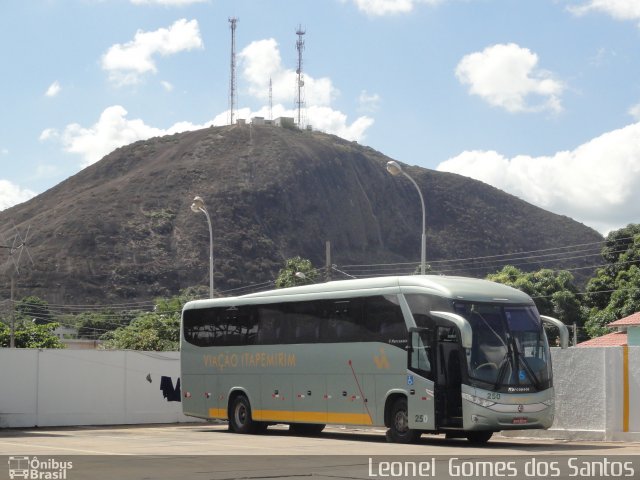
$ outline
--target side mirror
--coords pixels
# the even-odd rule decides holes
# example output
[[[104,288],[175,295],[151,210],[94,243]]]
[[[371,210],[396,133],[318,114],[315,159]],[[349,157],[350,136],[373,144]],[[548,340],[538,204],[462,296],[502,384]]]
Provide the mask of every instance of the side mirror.
[[[430,311],[429,315],[452,322],[459,329],[461,336],[461,344],[463,348],[472,348],[472,335],[473,335],[471,326],[467,320],[461,316],[455,313],[435,311]]]
[[[559,320],[552,317],[541,315],[540,317],[543,322],[550,325],[557,327],[559,329],[560,339],[561,348],[564,349],[568,348],[569,334],[568,330],[565,324]]]

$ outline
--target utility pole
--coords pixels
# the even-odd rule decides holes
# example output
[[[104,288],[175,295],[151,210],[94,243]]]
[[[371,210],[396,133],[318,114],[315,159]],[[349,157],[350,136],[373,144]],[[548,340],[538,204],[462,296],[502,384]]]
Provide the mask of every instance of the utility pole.
[[[15,306],[14,301],[15,279],[13,273],[11,276],[11,284],[10,315],[10,322],[11,326],[10,331],[10,348],[15,348]]]
[[[325,274],[325,279],[327,282],[332,280],[332,274],[331,251],[331,243],[328,239],[325,244],[326,250]]]

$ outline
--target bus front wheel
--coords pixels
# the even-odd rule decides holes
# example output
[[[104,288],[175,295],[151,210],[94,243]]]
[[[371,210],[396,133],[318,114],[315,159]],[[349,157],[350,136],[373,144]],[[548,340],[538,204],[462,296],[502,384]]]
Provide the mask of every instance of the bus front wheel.
[[[409,428],[408,406],[406,398],[402,397],[397,399],[393,404],[391,408],[390,425],[386,435],[388,441],[396,443],[413,443],[417,441],[421,434],[421,432]]]
[[[255,429],[257,422],[252,421],[251,408],[248,398],[244,395],[237,395],[232,401],[229,418],[229,425],[231,430],[235,433],[250,433]]]
[[[493,432],[489,431],[471,431],[466,434],[467,440],[474,444],[482,444],[487,443],[492,436]]]

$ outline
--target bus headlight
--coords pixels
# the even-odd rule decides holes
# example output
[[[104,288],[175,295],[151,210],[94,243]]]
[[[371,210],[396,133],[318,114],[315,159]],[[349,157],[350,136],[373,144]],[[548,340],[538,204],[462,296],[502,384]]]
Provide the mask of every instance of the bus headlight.
[[[462,397],[463,399],[473,403],[481,406],[487,408],[493,405],[497,402],[494,402],[465,393],[462,393]]]

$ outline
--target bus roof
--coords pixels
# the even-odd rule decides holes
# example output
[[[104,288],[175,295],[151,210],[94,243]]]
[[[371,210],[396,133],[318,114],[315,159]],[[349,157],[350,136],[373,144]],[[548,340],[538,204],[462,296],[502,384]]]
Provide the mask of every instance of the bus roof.
[[[238,297],[229,297],[217,299],[200,300],[187,303],[185,309],[248,303],[254,304],[263,302],[270,303],[277,301],[287,302],[295,299],[308,300],[315,298],[325,298],[333,294],[342,297],[347,296],[361,296],[407,292],[415,293],[424,292],[447,298],[469,301],[520,304],[533,304],[532,299],[526,294],[521,291],[505,285],[485,280],[465,277],[426,275],[412,275],[410,276],[378,277],[372,278],[334,281],[302,286],[271,290],[249,294]]]

